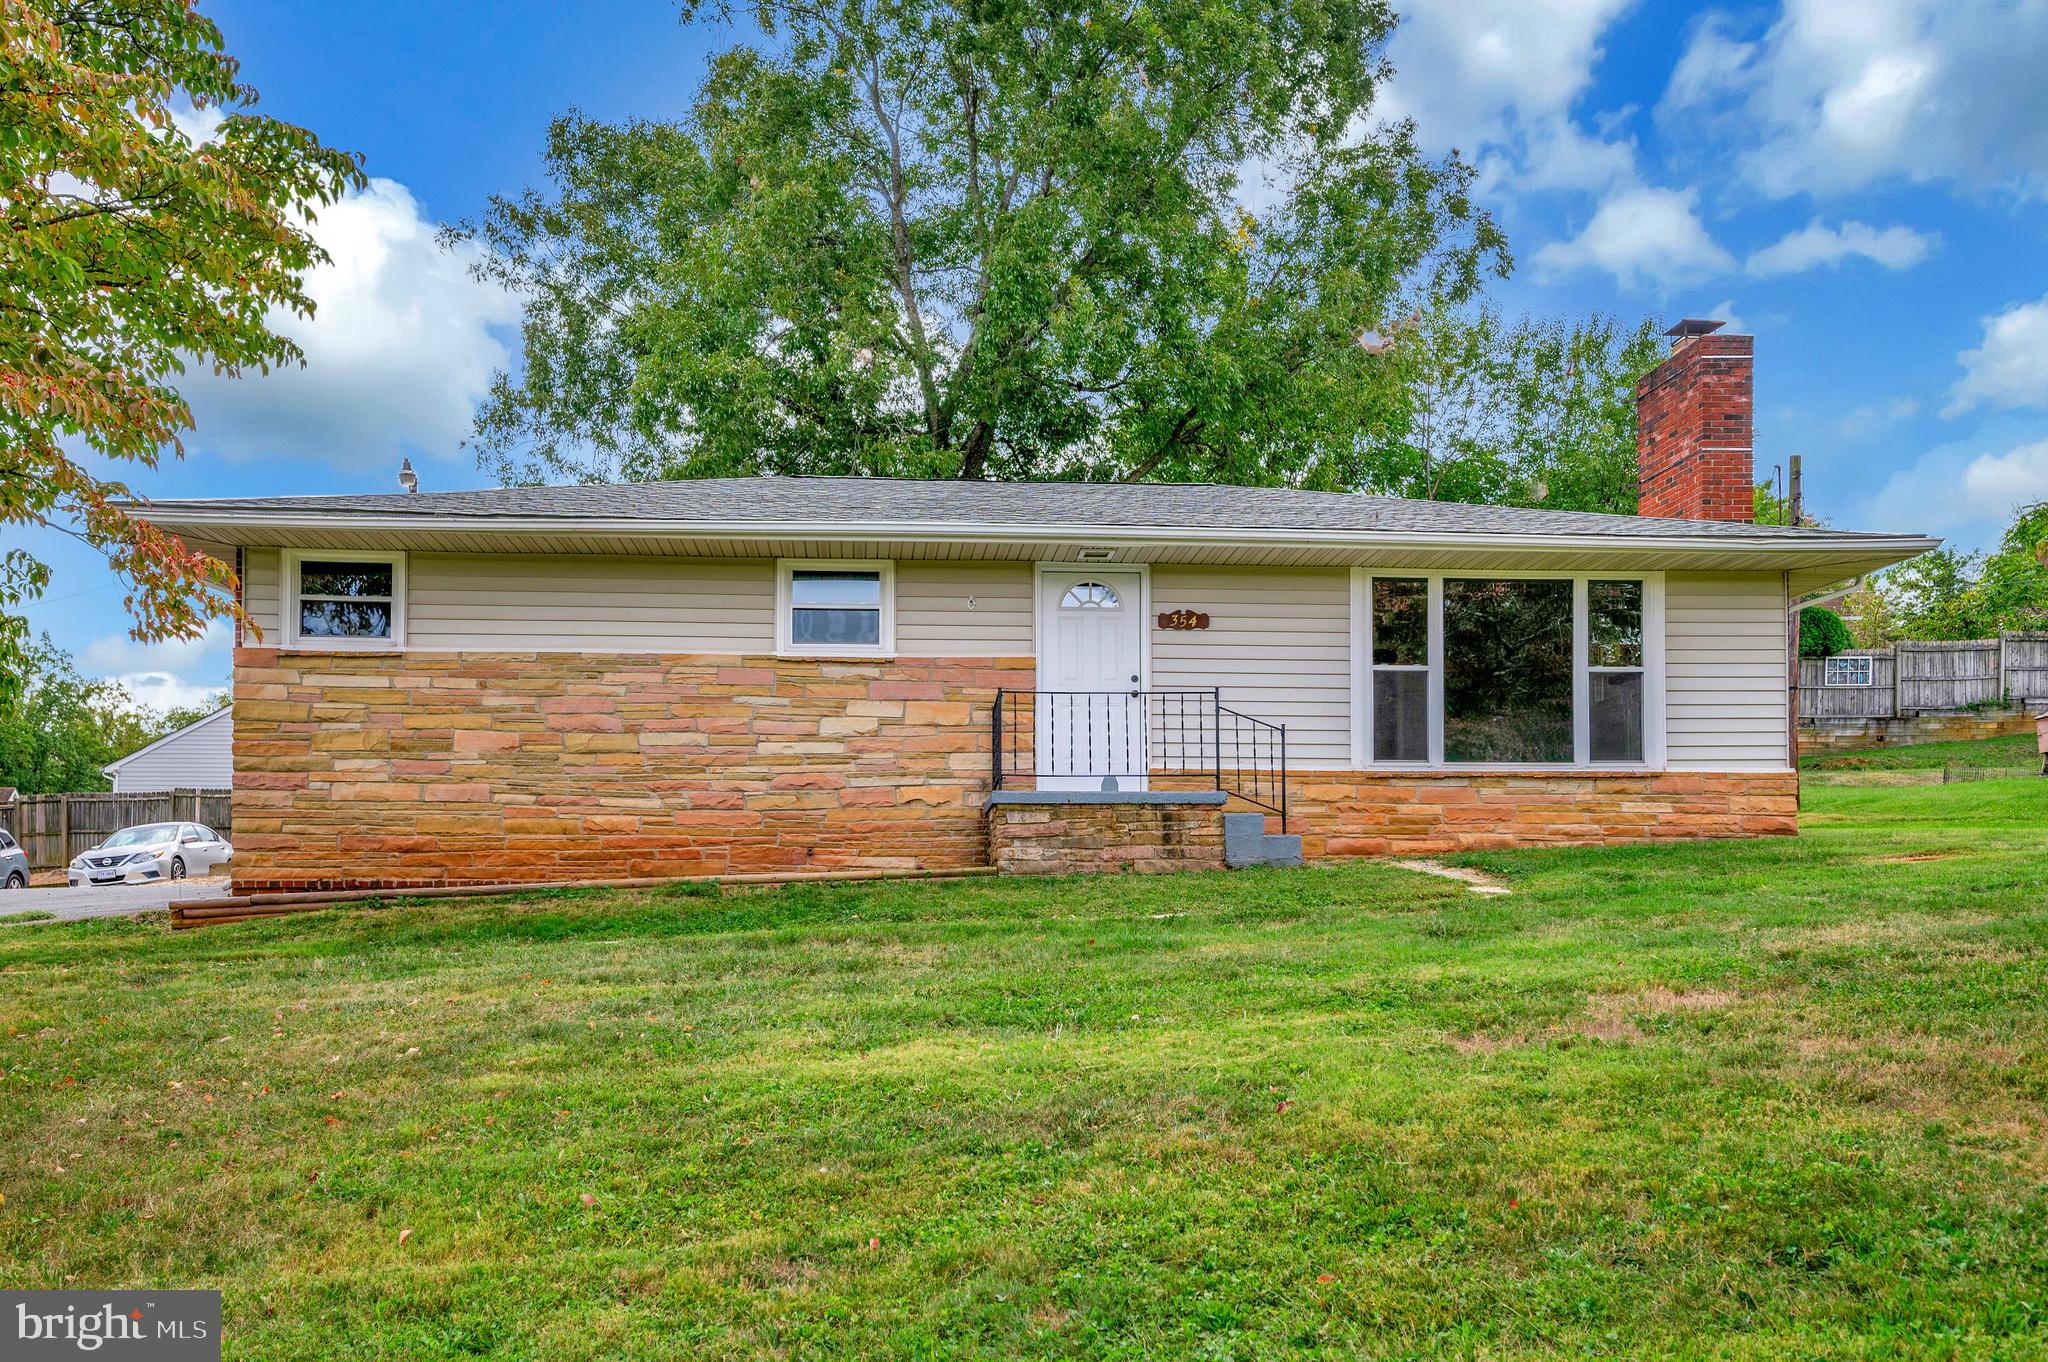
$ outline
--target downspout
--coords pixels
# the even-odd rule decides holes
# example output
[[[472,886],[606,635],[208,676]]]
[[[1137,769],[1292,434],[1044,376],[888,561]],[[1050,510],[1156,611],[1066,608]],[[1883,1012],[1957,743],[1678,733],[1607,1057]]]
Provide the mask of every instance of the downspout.
[[[1788,696],[1786,730],[1788,765],[1794,772],[1796,781],[1798,768],[1799,658],[1799,614],[1801,607],[1794,601],[1790,585],[1790,570],[1781,574],[1783,595],[1786,606],[1787,682]]]

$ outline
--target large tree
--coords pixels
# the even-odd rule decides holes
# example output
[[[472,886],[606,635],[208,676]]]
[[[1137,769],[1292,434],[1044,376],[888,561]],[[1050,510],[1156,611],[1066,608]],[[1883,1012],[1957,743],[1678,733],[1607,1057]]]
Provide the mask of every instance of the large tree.
[[[1845,608],[1858,617],[1854,630],[1859,646],[1880,646],[1900,640],[1953,640],[1989,638],[2003,631],[2048,630],[2048,501],[2020,506],[1996,547],[1985,554],[1939,548],[1874,576],[1868,584],[1845,601]]]
[[[1656,323],[1647,319],[1631,328],[1602,315],[1575,320],[1524,318],[1511,324],[1490,308],[1444,308],[1416,315],[1384,339],[1386,355],[1399,371],[1408,404],[1406,419],[1371,437],[1358,481],[1362,490],[1427,499],[1629,514],[1638,509],[1635,382],[1664,357]]]
[[[481,222],[458,229],[491,247],[486,272],[528,297],[520,376],[500,376],[477,424],[481,462],[504,479],[695,476],[775,471],[998,477],[1163,478],[1354,487],[1375,441],[1407,418],[1404,377],[1381,343],[1410,308],[1455,306],[1507,263],[1501,234],[1469,198],[1470,167],[1419,153],[1408,126],[1372,120],[1394,16],[1380,0],[1078,0],[764,0],[744,10],[687,0],[683,17],[750,18],[762,38],[717,55],[684,122],[605,124],[571,114],[554,122],[546,145],[550,190],[496,201]]]
[[[22,683],[15,702],[0,712],[0,786],[13,786],[25,793],[107,790],[111,786],[101,767],[175,729],[143,709],[119,683],[87,679],[78,673],[70,657],[44,636],[39,643],[30,643],[20,660]]]
[[[306,213],[362,181],[356,162],[296,126],[246,112],[256,97],[222,47],[221,32],[186,0],[0,0],[0,525],[46,525],[74,534],[101,551],[124,583],[136,638],[194,637],[209,619],[239,616],[229,566],[118,510],[129,489],[94,472],[78,451],[154,467],[166,451],[176,456],[193,418],[172,382],[193,360],[229,374],[301,360],[297,346],[270,328],[277,310],[310,314],[301,277],[322,255],[305,229]],[[28,647],[26,624],[8,608],[41,592],[47,567],[17,548],[0,557],[0,707],[21,689]],[[227,114],[211,137],[196,141],[173,118],[174,100],[203,116]]]

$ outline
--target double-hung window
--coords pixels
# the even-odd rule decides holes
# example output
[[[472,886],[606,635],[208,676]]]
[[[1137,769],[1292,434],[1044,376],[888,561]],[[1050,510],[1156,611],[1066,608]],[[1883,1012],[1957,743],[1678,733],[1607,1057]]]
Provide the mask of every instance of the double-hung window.
[[[887,561],[789,560],[778,565],[778,650],[786,654],[839,656],[886,655],[894,652],[893,565]]]
[[[1652,761],[1652,698],[1649,693],[1652,584],[1644,577],[1394,574],[1364,574],[1361,615],[1370,662],[1359,699],[1367,714],[1362,755],[1369,765],[1482,766],[1633,766]]]
[[[402,643],[405,607],[405,560],[403,554],[324,550],[293,551],[284,554],[285,622],[288,643],[308,647],[396,647]]]
[[[1430,620],[1432,612],[1430,582],[1423,578],[1375,578],[1370,581],[1372,754],[1376,762],[1426,762],[1430,757]]]
[[[1591,579],[1585,583],[1587,655],[1587,693],[1589,756],[1594,763],[1638,763],[1645,759],[1644,583],[1636,579]]]

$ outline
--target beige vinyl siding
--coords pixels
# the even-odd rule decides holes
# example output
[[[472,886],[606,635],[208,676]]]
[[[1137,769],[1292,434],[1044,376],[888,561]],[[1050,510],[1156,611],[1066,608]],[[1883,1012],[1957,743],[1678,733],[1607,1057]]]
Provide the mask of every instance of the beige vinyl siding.
[[[1033,570],[1029,564],[944,561],[903,561],[896,564],[896,653],[900,656],[1028,657],[1033,651]]]
[[[653,557],[412,554],[408,559],[407,648],[530,651],[569,650],[732,654],[772,652],[774,643],[775,572],[771,561],[662,559]]]
[[[262,631],[262,644],[275,647],[281,640],[281,552],[275,549],[244,549],[242,559],[243,600],[245,609]]]
[[[1667,767],[1676,770],[1784,770],[1787,766],[1787,675],[1785,591],[1778,574],[1673,574],[1666,577],[1666,703]]]
[[[1258,719],[1287,725],[1288,759],[1292,768],[1347,769],[1351,764],[1350,579],[1347,571],[1157,567],[1152,574],[1153,614],[1185,608],[1209,615],[1208,630],[1162,631],[1150,620],[1153,687],[1221,687],[1223,705]]]

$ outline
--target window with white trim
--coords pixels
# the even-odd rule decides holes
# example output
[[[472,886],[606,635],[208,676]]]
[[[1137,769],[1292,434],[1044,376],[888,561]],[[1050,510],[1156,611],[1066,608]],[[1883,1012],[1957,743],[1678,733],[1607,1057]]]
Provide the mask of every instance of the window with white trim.
[[[285,628],[289,643],[309,647],[395,647],[403,640],[405,563],[404,554],[330,550],[294,550],[285,553]]]
[[[1421,762],[1429,759],[1429,683],[1430,585],[1426,578],[1375,578],[1370,581],[1371,628],[1372,756],[1377,762]]]
[[[1830,656],[1823,661],[1823,685],[1827,687],[1868,687],[1873,685],[1872,660],[1869,656]]]
[[[778,595],[778,650],[789,654],[833,656],[889,654],[894,648],[893,564],[885,561],[789,560],[779,564]]]
[[[1060,609],[1104,609],[1113,610],[1121,608],[1121,600],[1114,589],[1103,583],[1090,581],[1077,583],[1069,588],[1061,598]]]
[[[1648,582],[1642,577],[1523,575],[1366,575],[1362,609],[1368,664],[1360,698],[1367,712],[1363,753],[1371,765],[1486,766],[1632,766],[1650,760]]]
[[[1592,579],[1586,585],[1589,757],[1594,763],[1636,763],[1645,760],[1644,709],[1643,583],[1639,580]]]

